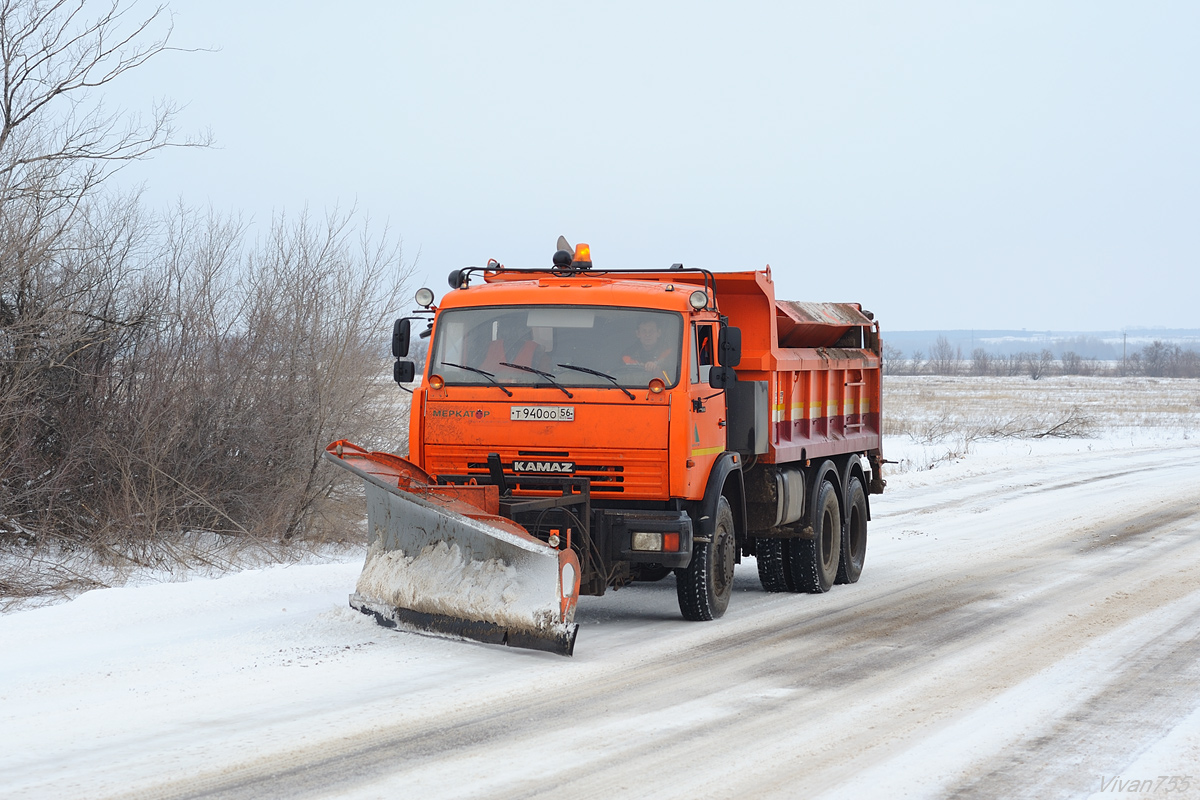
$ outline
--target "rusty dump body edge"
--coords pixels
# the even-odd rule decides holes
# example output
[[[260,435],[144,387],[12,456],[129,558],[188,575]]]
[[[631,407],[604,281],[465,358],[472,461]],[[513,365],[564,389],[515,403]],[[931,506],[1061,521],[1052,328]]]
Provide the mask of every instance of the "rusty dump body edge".
[[[571,549],[560,550],[530,536],[521,525],[496,514],[496,486],[439,486],[417,466],[393,454],[371,452],[343,440],[329,445],[325,457],[363,479],[368,504],[369,550],[351,605],[386,626],[571,655],[577,631],[573,618],[578,594],[579,564]]]

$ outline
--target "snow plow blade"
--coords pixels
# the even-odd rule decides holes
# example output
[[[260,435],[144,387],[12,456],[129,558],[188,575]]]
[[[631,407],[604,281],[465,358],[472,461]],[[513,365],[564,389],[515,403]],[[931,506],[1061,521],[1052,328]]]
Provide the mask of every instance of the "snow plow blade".
[[[324,457],[359,476],[364,481],[368,510],[369,545],[365,563],[349,605],[387,626],[450,637],[572,655],[578,626],[573,623],[580,573],[576,555],[570,548],[560,549],[530,535],[523,526],[499,515],[499,489],[491,485],[442,486],[411,462],[389,453],[369,452],[345,440],[329,444]]]

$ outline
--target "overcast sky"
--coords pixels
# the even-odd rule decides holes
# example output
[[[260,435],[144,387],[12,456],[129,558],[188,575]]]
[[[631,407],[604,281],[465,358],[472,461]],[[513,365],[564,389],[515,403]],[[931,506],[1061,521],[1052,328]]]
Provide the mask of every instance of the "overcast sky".
[[[772,268],[780,298],[855,301],[876,312],[885,329],[1008,328],[1091,330],[1139,326],[1200,327],[1200,4],[1193,2],[677,3],[251,2],[172,0],[176,46],[218,48],[214,53],[168,54],[126,81],[116,100],[133,110],[162,95],[185,105],[182,129],[211,128],[219,148],[167,152],[121,176],[146,183],[152,203],[184,202],[246,212],[261,229],[275,212],[353,205],[399,235],[423,282],[442,294],[447,271],[494,257],[515,268],[549,265],[557,235],[590,243],[597,267],[665,267],[674,262],[716,270]]]

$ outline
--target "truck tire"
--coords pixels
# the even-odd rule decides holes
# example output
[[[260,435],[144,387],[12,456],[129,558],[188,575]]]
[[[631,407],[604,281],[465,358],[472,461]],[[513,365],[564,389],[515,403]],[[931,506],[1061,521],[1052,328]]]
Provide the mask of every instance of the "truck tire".
[[[832,483],[823,480],[818,487],[810,521],[814,534],[813,539],[789,539],[789,566],[793,583],[797,591],[809,593],[822,593],[829,590],[837,577],[841,553],[842,518],[836,491]]]
[[[842,534],[840,559],[836,581],[839,584],[853,584],[859,579],[864,565],[867,542],[867,513],[866,496],[860,481],[856,476],[850,480],[846,493],[848,512],[845,527]]]
[[[714,528],[711,542],[694,542],[691,562],[687,567],[676,570],[676,583],[679,607],[683,618],[693,621],[705,621],[719,618],[725,613],[732,593],[734,566],[736,562],[737,548],[732,510],[727,499],[722,496],[718,501]]]
[[[787,563],[790,558],[787,540],[774,538],[761,538],[756,541],[755,547],[759,578],[765,592],[772,593],[796,591],[790,583],[790,573]]]

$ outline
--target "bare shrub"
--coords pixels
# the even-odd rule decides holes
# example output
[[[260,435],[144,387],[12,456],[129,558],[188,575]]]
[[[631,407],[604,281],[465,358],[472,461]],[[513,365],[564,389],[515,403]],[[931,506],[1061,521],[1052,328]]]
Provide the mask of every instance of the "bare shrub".
[[[172,255],[170,324],[160,326],[142,377],[148,389],[134,400],[143,408],[128,459],[144,468],[143,480],[130,482],[123,493],[144,509],[166,509],[173,526],[284,539],[325,528],[337,471],[322,469],[321,455],[327,442],[343,436],[394,448],[403,429],[398,405],[384,398],[386,366],[380,356],[388,319],[397,305],[404,271],[399,267],[399,248],[361,233],[356,241],[351,216],[334,214],[317,224],[306,215],[292,222],[276,219],[268,235],[236,262],[237,223],[209,218],[204,228],[186,228],[191,219],[185,214],[176,219]]]
[[[320,454],[326,442],[344,435],[375,444],[404,433],[396,404],[383,399],[381,344],[404,277],[397,246],[363,234],[355,241],[351,215],[332,215],[319,225],[306,216],[292,222],[277,220],[266,238],[244,250],[240,224],[183,211],[164,230],[140,219],[135,201],[90,210],[61,242],[62,259],[32,265],[3,328],[7,352],[0,378],[0,444],[3,448],[3,529],[75,538],[95,543],[144,542],[192,528],[276,539],[316,531],[329,511],[320,501],[333,495],[335,470],[321,470]]]
[[[160,10],[130,24],[128,8],[118,0],[87,21],[85,2],[0,2],[0,56],[4,61],[0,163],[0,548],[0,593],[11,596],[86,585],[93,578],[67,563],[159,563],[179,559],[218,563],[226,540],[261,548],[340,532],[341,471],[322,467],[324,444],[341,436],[396,450],[405,432],[383,357],[387,327],[406,276],[398,244],[384,231],[377,237],[351,213],[275,220],[262,238],[249,242],[243,223],[181,207],[170,219],[149,214],[136,196],[100,192],[101,183],[119,164],[173,144],[170,107],[159,107],[148,124],[108,113],[87,94],[170,48],[149,29],[166,21]]]
[[[1083,359],[1078,353],[1069,350],[1063,352],[1060,359],[1061,363],[1062,374],[1067,375],[1078,375],[1083,373],[1084,366]]]
[[[962,355],[961,348],[956,347],[944,336],[939,335],[930,353],[929,368],[934,374],[943,375],[958,375]]]
[[[976,440],[1063,438],[1082,438],[1091,435],[1096,422],[1077,405],[1064,412],[1054,412],[1031,415],[1023,415],[995,418],[979,425],[975,430]]]
[[[971,374],[977,376],[984,376],[991,373],[993,364],[993,357],[983,348],[975,348],[972,353]]]
[[[1193,350],[1183,348],[1177,344],[1166,343],[1156,340],[1133,354],[1130,359],[1131,371],[1152,377],[1195,378],[1200,376],[1200,354]]]
[[[1021,368],[1031,379],[1036,380],[1052,374],[1055,359],[1053,353],[1047,348],[1037,353],[1031,352],[1023,352],[1016,355]]]
[[[904,364],[904,352],[899,348],[885,342],[881,348],[881,364],[883,373],[888,375],[901,374]]]
[[[1024,367],[1025,353],[1011,353],[1006,355],[998,356],[995,361],[995,370],[997,375],[1010,377],[1022,374]]]
[[[918,349],[913,351],[912,356],[908,363],[908,373],[913,375],[920,374],[924,371],[926,362],[925,355],[923,350]]]

